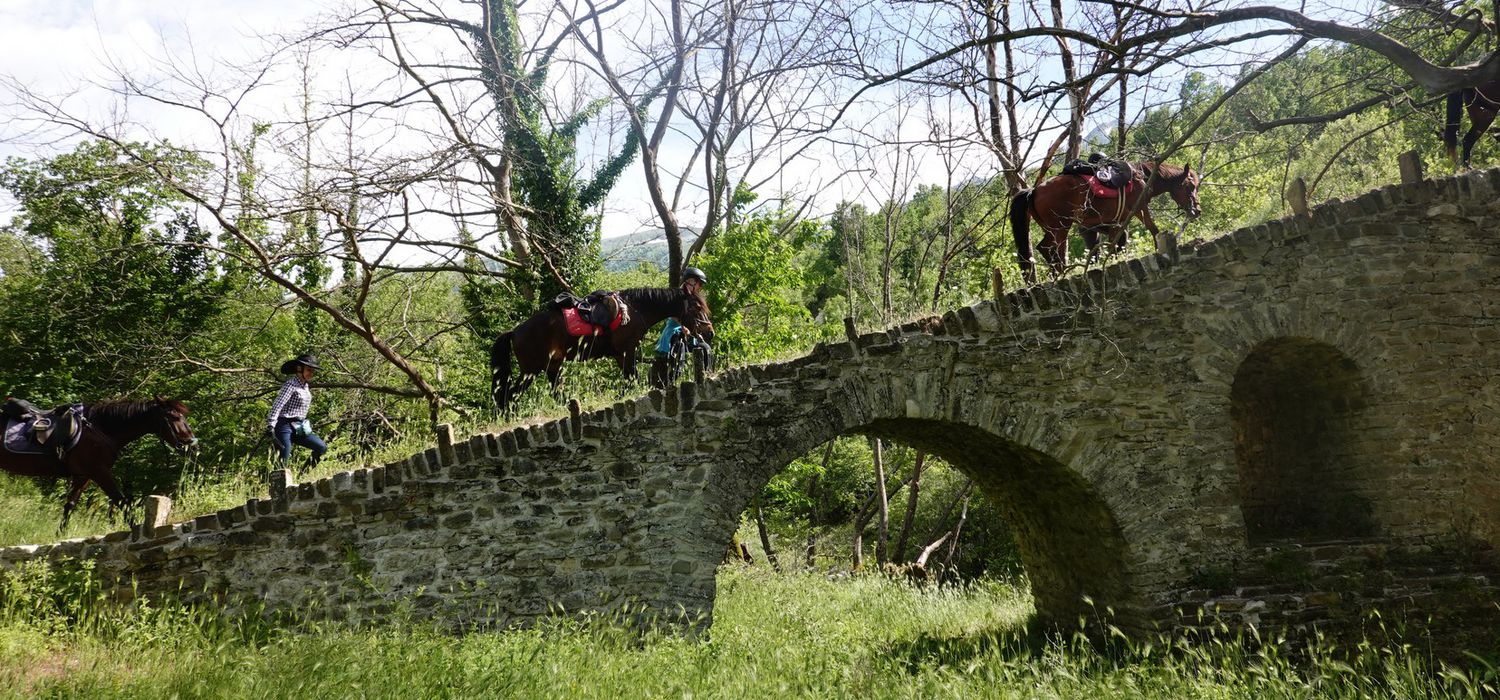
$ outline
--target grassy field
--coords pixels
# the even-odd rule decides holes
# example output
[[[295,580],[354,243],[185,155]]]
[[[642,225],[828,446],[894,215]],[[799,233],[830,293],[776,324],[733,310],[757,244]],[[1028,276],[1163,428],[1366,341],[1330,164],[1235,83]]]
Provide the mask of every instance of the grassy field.
[[[1180,698],[1424,698],[1495,697],[1500,686],[1495,668],[1479,658],[1457,669],[1437,663],[1419,649],[1372,643],[1349,654],[1316,653],[1293,662],[1281,646],[1209,641],[1191,646],[1179,641],[1121,643],[1107,652],[1076,638],[1040,639],[1025,633],[1032,608],[1025,586],[993,581],[930,589],[876,575],[832,577],[813,573],[780,574],[736,565],[721,571],[715,622],[706,639],[640,635],[603,622],[551,621],[533,629],[451,636],[399,620],[372,629],[323,628],[279,629],[170,605],[121,609],[97,606],[83,579],[37,569],[0,574],[0,698],[66,697],[189,698],[747,697]],[[43,498],[35,482],[0,476],[0,545],[55,540],[59,503]],[[214,480],[185,478],[174,511],[176,520],[234,505],[263,492],[262,465],[246,465]],[[101,533],[120,528],[96,506],[78,512],[66,536]],[[305,480],[357,465],[330,462]],[[417,448],[397,444],[376,462]]]
[[[706,640],[655,634],[644,638],[608,624],[554,621],[534,629],[452,636],[397,621],[378,629],[279,630],[228,622],[205,612],[168,607],[117,611],[81,604],[78,584],[33,571],[23,578],[11,575],[0,592],[0,697],[246,698],[688,697],[1243,698],[1480,697],[1495,693],[1494,673],[1478,662],[1467,670],[1435,668],[1417,651],[1370,648],[1347,663],[1324,657],[1294,665],[1271,646],[1254,655],[1238,644],[1136,645],[1106,655],[1078,640],[1023,642],[1031,601],[1019,588],[995,581],[940,589],[920,588],[878,576],[842,578],[735,568],[722,571],[715,624]]]

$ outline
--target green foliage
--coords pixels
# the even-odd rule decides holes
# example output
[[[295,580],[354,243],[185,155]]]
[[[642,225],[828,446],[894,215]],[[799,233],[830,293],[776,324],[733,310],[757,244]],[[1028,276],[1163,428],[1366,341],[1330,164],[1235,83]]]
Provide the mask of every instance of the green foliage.
[[[716,334],[715,351],[725,361],[740,363],[762,360],[802,348],[833,333],[831,324],[817,325],[802,298],[802,291],[807,285],[806,259],[821,247],[828,230],[814,221],[790,221],[784,214],[759,214],[734,223],[708,241],[696,263],[712,281],[705,289],[712,311]]]
[[[0,230],[0,236],[27,253],[0,278],[0,381],[7,392],[46,405],[158,393],[190,396],[202,383],[176,372],[183,348],[192,348],[228,307],[230,290],[203,246],[211,240],[174,193],[162,187],[152,172],[135,164],[144,157],[185,175],[203,167],[194,157],[171,147],[88,142],[65,154],[43,161],[10,160],[0,175],[0,183],[18,202],[22,211]],[[166,471],[146,464],[172,465],[157,448],[151,461],[127,462],[155,482],[169,479]],[[132,160],[121,148],[136,152]]]

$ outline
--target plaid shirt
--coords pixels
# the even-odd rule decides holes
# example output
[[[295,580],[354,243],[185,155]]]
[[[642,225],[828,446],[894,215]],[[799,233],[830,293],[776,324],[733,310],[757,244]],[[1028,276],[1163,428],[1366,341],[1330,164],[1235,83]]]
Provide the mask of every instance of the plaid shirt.
[[[311,402],[311,393],[308,384],[299,377],[292,377],[284,383],[272,405],[268,418],[268,424],[274,430],[280,418],[299,419],[306,418]]]

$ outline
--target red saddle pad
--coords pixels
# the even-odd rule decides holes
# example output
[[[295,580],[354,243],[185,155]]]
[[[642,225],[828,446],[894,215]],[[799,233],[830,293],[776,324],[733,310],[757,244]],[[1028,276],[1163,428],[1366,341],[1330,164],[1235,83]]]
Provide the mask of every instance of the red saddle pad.
[[[1088,183],[1091,195],[1095,198],[1100,199],[1113,199],[1121,196],[1122,190],[1115,189],[1104,184],[1095,177],[1091,175],[1085,175],[1084,178]],[[1134,195],[1140,186],[1137,181],[1132,180],[1127,187],[1123,190],[1123,194],[1128,197]]]
[[[571,336],[579,337],[596,335],[602,332],[603,328],[590,323],[581,316],[576,308],[567,308],[562,310],[564,317],[567,331]],[[610,324],[609,329],[614,330],[618,328],[621,321],[620,316],[617,315]]]

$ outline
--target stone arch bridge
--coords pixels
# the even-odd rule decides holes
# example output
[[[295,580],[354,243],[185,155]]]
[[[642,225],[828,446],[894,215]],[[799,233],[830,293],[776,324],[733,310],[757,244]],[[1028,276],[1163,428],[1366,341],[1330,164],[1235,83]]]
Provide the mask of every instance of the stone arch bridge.
[[[239,507],[147,532],[0,550],[0,568],[31,559],[87,558],[118,599],[166,592],[238,605],[247,600],[354,620],[377,619],[398,606],[453,626],[522,623],[553,611],[611,610],[627,605],[699,626],[711,619],[717,566],[749,500],[792,459],[841,434],[871,434],[922,448],[961,468],[1006,514],[1018,539],[1041,619],[1067,624],[1107,606],[1127,630],[1190,624],[1201,610],[1235,622],[1298,626],[1346,623],[1371,607],[1394,607],[1436,624],[1495,610],[1490,546],[1500,535],[1500,324],[1500,170],[1376,191],[1293,218],[1245,229],[1178,252],[1129,261],[835,345],[785,363],[729,370],[709,380],[552,422],[443,444],[404,461],[288,487]]]

